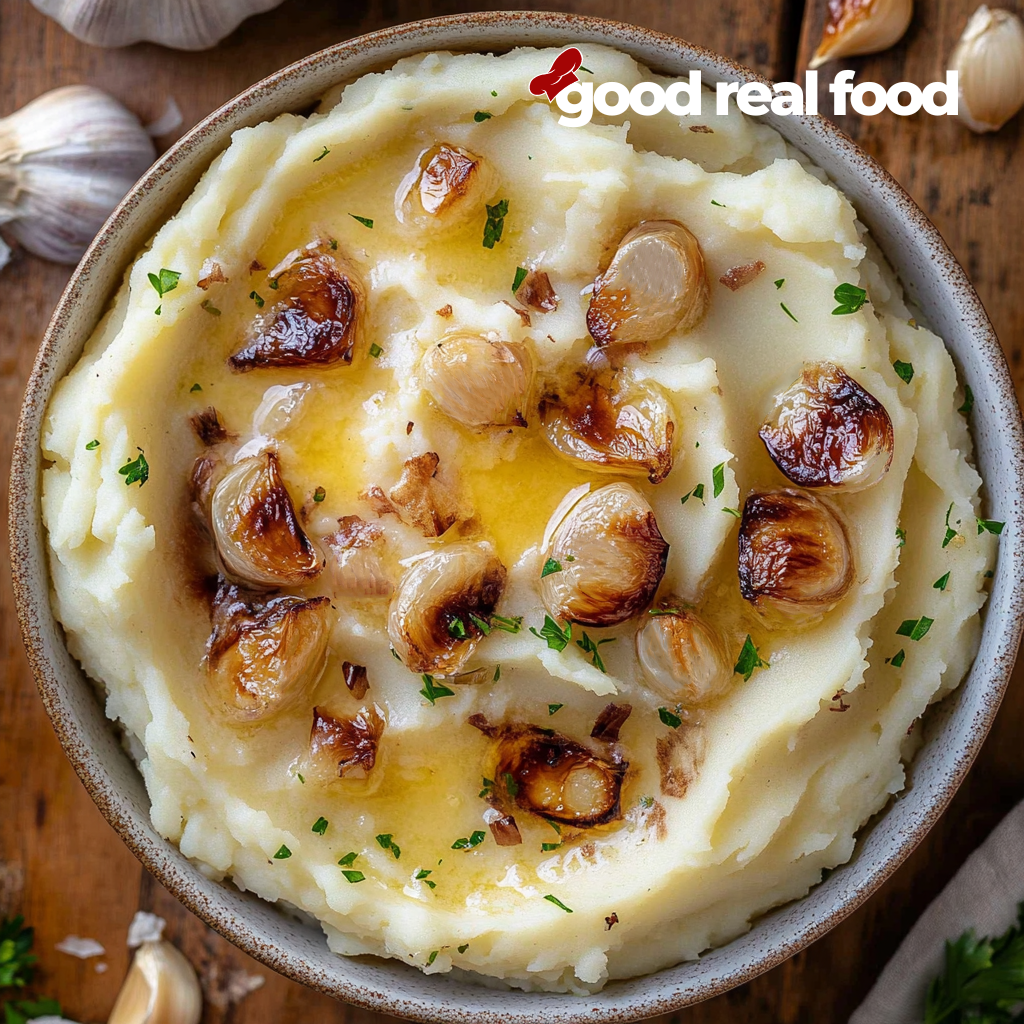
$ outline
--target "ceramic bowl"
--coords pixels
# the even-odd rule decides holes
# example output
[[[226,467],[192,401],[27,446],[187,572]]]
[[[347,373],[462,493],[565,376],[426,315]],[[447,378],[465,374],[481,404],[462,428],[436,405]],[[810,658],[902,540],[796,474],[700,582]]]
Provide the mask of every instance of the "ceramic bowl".
[[[10,497],[10,543],[17,605],[26,646],[43,700],[64,749],[102,813],[145,866],[195,914],[262,963],[314,989],[370,1009],[419,1019],[478,1024],[506,1024],[632,1021],[706,999],[757,976],[807,946],[863,903],[904,860],[946,807],[981,746],[996,713],[1017,652],[1024,598],[1020,565],[1024,538],[1024,443],[1013,385],[999,345],[974,289],[935,228],[896,182],[834,126],[822,118],[766,116],[765,120],[827,172],[850,199],[901,277],[908,293],[943,338],[976,398],[972,420],[978,466],[987,483],[988,515],[1005,523],[979,653],[966,683],[927,716],[924,745],[910,769],[908,788],[860,834],[855,856],[807,895],[758,919],[747,934],[693,962],[613,985],[588,997],[496,990],[443,975],[426,976],[400,962],[334,956],[318,929],[285,916],[258,898],[207,878],[152,828],[142,777],[124,752],[94,690],[68,651],[50,606],[46,549],[40,514],[40,431],[54,385],[71,369],[131,260],[163,221],[173,214],[235,130],[308,106],[329,87],[426,50],[505,51],[514,47],[602,43],[621,49],[658,72],[678,77],[699,68],[705,82],[758,80],[760,76],[713,53],[652,31],[588,17],[534,13],[488,13],[444,18],[399,26],[337,44],[260,82],[212,114],[169,150],[129,193],[92,244],[67,286],[40,348],[24,401],[14,453]]]

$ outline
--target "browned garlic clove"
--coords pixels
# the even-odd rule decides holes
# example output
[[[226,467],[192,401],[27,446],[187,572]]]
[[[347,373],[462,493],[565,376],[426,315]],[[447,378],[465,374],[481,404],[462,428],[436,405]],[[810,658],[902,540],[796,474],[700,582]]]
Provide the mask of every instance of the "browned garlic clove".
[[[371,708],[362,708],[352,717],[333,716],[321,707],[314,708],[310,740],[309,757],[313,768],[328,778],[365,779],[373,769],[377,761],[379,743],[386,724],[383,710],[375,703]]]
[[[514,817],[506,814],[492,807],[485,811],[483,817],[488,826],[496,845],[505,847],[518,845],[522,844],[522,837]]]
[[[316,578],[323,569],[324,559],[313,543],[307,538],[298,521],[291,498],[281,478],[278,459],[274,452],[267,451],[234,465],[219,482],[212,495],[210,512],[217,551],[228,575],[247,584],[266,587],[297,586]]]
[[[439,458],[433,451],[406,460],[400,480],[385,494],[379,486],[373,485],[361,495],[379,516],[394,514],[403,522],[419,529],[427,537],[441,536],[462,517],[459,502],[452,488],[438,476]]]
[[[497,761],[493,777],[496,781],[494,799],[523,809],[560,824],[582,827],[604,824],[619,818],[621,787],[628,764],[614,755],[609,760],[566,736],[529,725],[506,726],[497,733]]]
[[[189,417],[189,422],[198,439],[207,447],[212,447],[235,437],[231,432],[229,432],[215,407],[211,406],[200,412]]]
[[[884,407],[856,381],[833,363],[821,362],[805,366],[799,379],[788,389],[776,397],[774,415],[760,427],[759,434],[773,462],[790,481],[803,487],[855,491],[869,487],[880,481],[887,471],[892,460],[894,439],[891,420]]]
[[[675,221],[644,221],[623,236],[608,269],[596,279],[587,314],[588,330],[598,345],[655,341],[674,330],[685,332],[694,328],[705,315],[709,301],[709,290],[705,265],[699,242],[687,228]]]
[[[498,603],[505,585],[506,571],[490,543],[464,543],[449,544],[412,564],[403,577],[390,607],[387,626],[392,645],[404,665],[413,672],[452,675],[460,671],[484,634],[473,619],[487,620]]]
[[[270,282],[277,282],[274,304],[255,317],[246,345],[228,360],[233,370],[243,371],[260,368],[324,366],[336,363],[352,364],[360,339],[366,292],[353,267],[335,252],[336,243],[319,240],[303,248],[295,250],[270,272]]]
[[[458,226],[479,213],[497,185],[497,175],[487,160],[459,147],[446,142],[420,153],[415,168],[402,180],[395,198],[396,216],[400,222],[428,228]]]
[[[199,1024],[202,1013],[202,994],[195,969],[183,954],[168,941],[145,941],[136,952],[108,1020],[108,1024]]]
[[[382,556],[386,541],[383,528],[375,523],[364,522],[359,516],[345,516],[338,520],[339,530],[323,538],[323,544],[327,554],[326,577],[334,595],[357,598],[389,597],[395,588],[384,567]]]
[[[819,618],[845,596],[853,581],[854,563],[845,529],[836,512],[826,503],[810,495],[788,490],[749,496],[745,502],[739,534],[738,574],[741,594],[760,611],[774,613],[791,622],[802,623]]]
[[[515,292],[515,297],[525,305],[539,312],[552,312],[558,308],[559,298],[552,286],[548,275],[545,271],[530,270],[523,279],[519,287]]]
[[[959,73],[959,91],[958,118],[973,131],[980,133],[997,131],[1024,107],[1024,26],[1015,14],[1007,10],[981,5],[971,17],[951,56],[948,67]]]
[[[259,720],[278,713],[306,699],[322,673],[326,663],[331,617],[330,600],[324,596],[307,600],[289,595],[270,597],[245,590],[222,580],[214,600],[212,612],[212,632],[207,644],[207,664],[212,698],[236,719]]]
[[[452,334],[429,348],[423,357],[422,366],[425,386],[437,404],[447,416],[470,427],[527,425],[523,415],[533,375],[533,357],[524,343],[490,341],[478,335]]]
[[[667,700],[689,706],[700,706],[727,691],[734,673],[721,636],[706,620],[693,611],[681,609],[661,609],[644,623],[636,637],[637,656],[644,678],[650,687]]]
[[[913,0],[829,0],[828,13],[821,40],[809,64],[810,69],[814,69],[829,61],[851,56],[871,54],[881,52],[895,45],[907,31],[913,14]]]
[[[369,688],[367,669],[363,666],[344,661],[342,667],[343,676],[348,689],[356,700],[362,700]]]
[[[545,556],[560,567],[541,578],[541,595],[548,612],[557,619],[596,627],[616,625],[638,614],[650,604],[665,571],[669,546],[660,533],[653,511],[644,498],[628,483],[613,483],[583,497],[567,511],[554,528]],[[561,506],[555,516],[563,516]]]
[[[602,710],[596,720],[591,732],[591,738],[613,742],[618,741],[621,727],[631,715],[633,705],[627,704],[618,705],[609,702]]]
[[[582,382],[572,391],[560,397],[545,398],[540,409],[545,438],[556,451],[586,468],[623,475],[647,476],[652,483],[659,483],[670,473],[673,463],[674,413],[668,401],[658,389],[645,382],[602,381],[592,378]]]

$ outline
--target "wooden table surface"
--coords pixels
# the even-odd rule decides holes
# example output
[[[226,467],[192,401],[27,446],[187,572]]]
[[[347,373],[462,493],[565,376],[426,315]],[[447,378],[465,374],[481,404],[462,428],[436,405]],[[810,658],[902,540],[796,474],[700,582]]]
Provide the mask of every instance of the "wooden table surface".
[[[208,988],[207,1023],[289,1024],[303,1014],[322,1022],[380,1023],[388,1019],[315,995],[248,959],[183,909],[135,860],[96,810],[66,760],[46,719],[23,654],[6,567],[0,585],[3,685],[0,714],[0,912],[22,912],[37,931],[38,990],[62,1000],[67,1014],[79,1021],[105,1021],[127,966],[126,927],[137,908],[165,916],[169,935],[199,967]],[[0,0],[0,114],[8,114],[51,87],[82,82],[105,88],[149,122],[161,114],[170,95],[180,104],[186,127],[255,80],[315,50],[366,31],[423,17],[482,8],[491,4],[387,0],[313,3],[289,0],[275,11],[251,19],[214,50],[183,54],[150,45],[105,51],[80,44],[22,0]],[[659,1020],[684,1024],[837,1022],[845,1020],[919,914],[1007,810],[1024,795],[1024,702],[1019,665],[1007,700],[976,764],[947,813],[912,857],[864,907],[805,952],[733,993]],[[1024,390],[1022,352],[1024,264],[1024,149],[1021,117],[995,136],[975,137],[952,119],[884,114],[871,118],[847,117],[842,126],[895,175],[935,222],[975,282],[1000,336],[1020,391]],[[600,15],[647,26],[717,50],[778,80],[791,80],[813,50],[824,16],[825,0],[720,0],[714,3],[662,0],[547,0],[536,7]],[[5,480],[17,413],[34,352],[70,271],[19,252],[0,278],[0,466]],[[858,71],[858,80],[927,83],[943,77],[946,59],[976,0],[932,0],[920,4],[903,43],[885,55],[838,64]],[[107,971],[55,951],[54,944],[69,934],[97,938],[107,949]],[[231,984],[248,975],[262,975],[266,984],[236,1004],[231,1001]],[[836,66],[822,71],[822,111],[832,109],[824,90]]]

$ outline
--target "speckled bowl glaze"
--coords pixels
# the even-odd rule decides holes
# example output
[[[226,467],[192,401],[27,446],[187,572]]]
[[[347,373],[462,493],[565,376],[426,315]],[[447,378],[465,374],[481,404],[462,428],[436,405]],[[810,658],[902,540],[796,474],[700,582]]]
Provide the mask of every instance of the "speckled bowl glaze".
[[[93,688],[67,650],[49,602],[48,564],[40,511],[40,436],[43,417],[54,385],[72,368],[129,263],[161,223],[173,213],[236,129],[308,107],[326,88],[426,50],[505,51],[514,47],[601,43],[619,48],[660,73],[678,76],[699,68],[706,82],[758,80],[759,76],[711,52],[644,29],[592,18],[543,13],[487,13],[406,24],[351,40],[304,59],[246,91],[204,120],[159,160],[114,212],[70,280],[39,350],[22,409],[12,468],[9,525],[14,584],[23,635],[41,695],[64,749],[103,814],[145,866],[190,909],[231,941],[268,966],[312,988],[367,1008],[416,1019],[479,1024],[558,1024],[631,1021],[695,1003],[749,980],[804,948],[862,904],[910,853],[943,811],[969,768],[996,714],[1019,645],[1024,597],[1021,563],[1024,534],[1024,443],[1020,414],[1004,357],[977,294],[937,231],[896,182],[826,119],[767,115],[764,119],[820,166],[846,193],[899,273],[910,297],[945,339],[975,399],[973,426],[978,465],[987,483],[987,515],[1005,522],[979,653],[967,682],[926,716],[925,743],[910,771],[910,785],[859,837],[855,856],[804,897],[764,916],[743,936],[701,958],[652,975],[614,984],[589,997],[497,990],[373,958],[344,959],[330,953],[319,930],[294,920],[252,895],[209,880],[152,828],[142,778],[122,749]]]

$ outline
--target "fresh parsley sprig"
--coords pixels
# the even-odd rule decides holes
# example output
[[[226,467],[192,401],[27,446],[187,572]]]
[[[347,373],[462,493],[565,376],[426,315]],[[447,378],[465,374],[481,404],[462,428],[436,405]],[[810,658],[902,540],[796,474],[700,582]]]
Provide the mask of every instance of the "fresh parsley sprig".
[[[549,615],[545,615],[544,623],[539,632],[536,628],[530,626],[530,632],[539,638],[545,640],[549,649],[563,651],[572,638],[572,623],[566,623],[564,629],[553,619]]]

